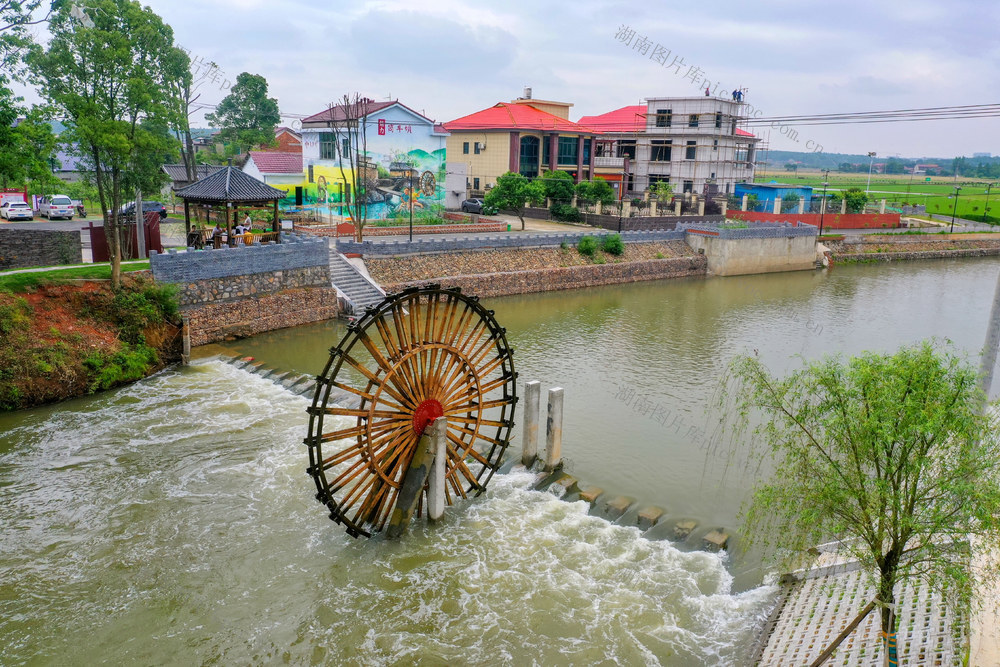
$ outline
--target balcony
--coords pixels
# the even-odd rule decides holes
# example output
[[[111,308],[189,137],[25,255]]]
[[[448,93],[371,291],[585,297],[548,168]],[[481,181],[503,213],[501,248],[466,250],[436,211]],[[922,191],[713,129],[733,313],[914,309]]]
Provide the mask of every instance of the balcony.
[[[592,158],[594,168],[624,169],[625,157],[609,157],[601,156]]]

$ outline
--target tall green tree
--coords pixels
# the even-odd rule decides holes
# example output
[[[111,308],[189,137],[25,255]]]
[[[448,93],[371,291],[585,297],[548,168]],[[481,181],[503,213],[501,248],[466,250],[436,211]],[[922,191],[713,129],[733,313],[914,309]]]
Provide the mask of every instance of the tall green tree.
[[[485,206],[501,210],[509,210],[518,216],[521,222],[521,229],[525,230],[524,210],[529,203],[536,204],[545,199],[545,189],[540,181],[530,181],[520,173],[508,172],[499,177],[494,187],[487,192],[484,202]]]
[[[883,633],[895,633],[895,621],[890,612],[898,586],[909,578],[924,577],[958,604],[966,604],[983,576],[998,576],[995,566],[974,582],[970,573],[970,538],[980,538],[995,562],[1000,543],[1000,453],[991,418],[983,415],[977,371],[952,352],[926,342],[891,353],[866,353],[850,359],[828,358],[782,378],[774,377],[755,355],[736,359],[724,401],[730,408],[738,440],[748,442],[752,456],[771,454],[774,473],[755,490],[745,514],[745,535],[790,565],[817,544],[838,539],[842,552],[856,559],[872,580]]]
[[[280,121],[280,114],[277,100],[268,96],[268,84],[263,76],[244,72],[239,74],[229,93],[218,105],[215,113],[205,115],[207,121],[220,129],[220,138],[238,147],[240,153],[263,145],[272,145],[275,141],[275,130]]]
[[[6,84],[5,74],[14,74],[17,79],[23,74],[22,59],[33,42],[29,27],[47,22],[54,11],[63,4],[62,0],[49,1],[43,0],[0,0],[0,84]]]
[[[568,204],[572,199],[574,192],[574,184],[573,177],[563,171],[558,170],[543,172],[540,181],[543,185],[546,197],[551,198],[554,202]]]
[[[615,197],[613,188],[604,179],[597,178],[592,181],[582,181],[576,185],[575,191],[579,199],[590,202],[595,202],[599,201],[603,204],[609,204],[613,202]]]
[[[30,63],[42,80],[41,92],[59,112],[70,121],[67,133],[90,162],[104,217],[112,271],[112,286],[119,288],[122,239],[119,213],[122,203],[134,194],[129,188],[129,172],[139,161],[152,142],[150,127],[174,123],[180,108],[170,86],[188,67],[187,55],[174,45],[172,30],[160,17],[134,0],[80,0],[73,8],[61,6],[50,21],[51,41],[46,49],[33,55]],[[88,20],[80,20],[76,14],[83,11]]]
[[[22,147],[22,163],[26,179],[30,183],[32,191],[37,194],[48,193],[58,180],[53,174],[53,168],[60,166],[56,157],[59,141],[49,122],[50,110],[45,107],[35,105],[20,122],[15,130]]]
[[[15,96],[12,90],[0,84],[0,187],[7,188],[13,185],[20,185],[25,177],[23,161],[23,152],[21,140],[14,126],[18,118],[24,111],[20,104],[22,98]]]

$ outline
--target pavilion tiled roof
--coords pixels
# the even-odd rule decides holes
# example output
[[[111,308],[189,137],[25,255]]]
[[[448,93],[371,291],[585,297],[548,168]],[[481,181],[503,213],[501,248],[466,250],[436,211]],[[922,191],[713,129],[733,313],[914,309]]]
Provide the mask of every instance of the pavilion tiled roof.
[[[494,106],[443,124],[448,132],[460,131],[507,130],[528,130],[586,134],[599,134],[601,132],[585,125],[575,123],[527,104],[498,103]]]
[[[164,164],[162,169],[171,179],[174,183],[187,181],[187,173],[185,164]],[[196,178],[203,178],[225,168],[225,166],[217,165],[199,164],[195,166],[195,174]]]
[[[208,202],[263,202],[279,200],[285,197],[287,193],[264,183],[252,177],[235,167],[227,166],[219,171],[177,191],[176,195],[184,199]]]
[[[273,151],[249,151],[250,158],[262,174],[295,174],[303,172],[303,162],[301,153],[293,153]]]

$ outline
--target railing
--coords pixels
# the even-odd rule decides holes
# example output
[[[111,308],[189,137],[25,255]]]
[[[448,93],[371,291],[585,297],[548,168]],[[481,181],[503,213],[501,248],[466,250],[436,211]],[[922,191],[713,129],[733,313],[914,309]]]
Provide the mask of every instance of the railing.
[[[592,158],[593,164],[592,166],[596,168],[624,168],[625,159],[624,157],[602,156],[598,157],[596,156]]]

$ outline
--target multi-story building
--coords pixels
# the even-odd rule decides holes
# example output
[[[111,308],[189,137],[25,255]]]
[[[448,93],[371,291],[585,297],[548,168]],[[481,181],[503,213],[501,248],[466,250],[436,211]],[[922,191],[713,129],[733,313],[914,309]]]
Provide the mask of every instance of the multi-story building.
[[[736,182],[753,182],[756,145],[759,139],[738,127],[741,103],[729,99],[705,96],[677,98],[648,98],[645,105],[627,106],[605,114],[580,118],[579,123],[602,133],[594,148],[596,161],[605,158],[628,158],[630,165],[626,178],[627,191],[641,193],[658,181],[671,182],[675,193],[688,192],[711,195],[733,193]]]
[[[546,171],[564,170],[578,182],[600,176],[610,181],[621,180],[621,159],[614,161],[618,166],[616,171],[613,165],[598,167],[592,159],[593,146],[600,134],[589,127],[568,120],[570,103],[531,99],[529,88],[523,97],[508,103],[504,102],[443,124],[450,135],[447,140],[448,174],[466,178],[464,189],[460,183],[447,186],[448,206],[455,206],[463,196],[480,196],[496,183],[497,178],[510,171],[535,179]]]

